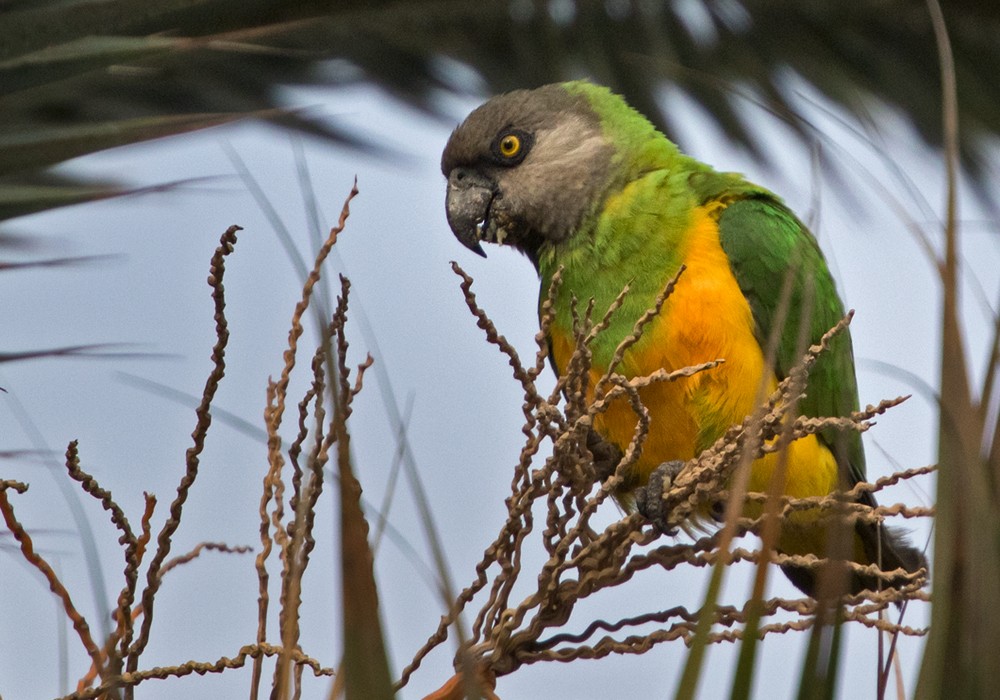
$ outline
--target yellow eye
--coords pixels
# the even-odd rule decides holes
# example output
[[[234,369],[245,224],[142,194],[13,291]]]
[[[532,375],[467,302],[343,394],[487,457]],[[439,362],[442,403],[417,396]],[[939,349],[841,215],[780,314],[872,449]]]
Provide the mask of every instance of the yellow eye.
[[[512,158],[518,155],[522,147],[521,139],[516,134],[508,134],[501,139],[498,146],[500,154],[505,158]]]
[[[523,161],[531,148],[533,140],[531,133],[508,127],[500,131],[490,146],[491,154],[495,162],[502,167],[512,167]]]

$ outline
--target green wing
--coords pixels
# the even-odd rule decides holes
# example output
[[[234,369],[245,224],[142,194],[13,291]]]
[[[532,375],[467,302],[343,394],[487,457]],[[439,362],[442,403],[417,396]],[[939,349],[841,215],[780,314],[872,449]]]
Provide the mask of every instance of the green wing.
[[[796,346],[801,322],[809,323],[808,343],[815,343],[842,318],[845,312],[824,258],[813,235],[776,197],[763,190],[740,192],[721,212],[718,219],[721,245],[728,258],[737,281],[751,307],[756,325],[755,332],[762,347],[767,348],[773,333],[779,333],[775,373],[781,380],[799,361],[802,355]],[[810,374],[805,395],[799,406],[800,414],[811,417],[845,416],[859,407],[852,345],[849,333],[846,329],[834,339],[828,351],[819,357]],[[830,430],[819,435],[834,453],[850,486],[865,477],[864,453],[859,432]],[[782,328],[775,329],[785,279],[792,274],[790,307]]]

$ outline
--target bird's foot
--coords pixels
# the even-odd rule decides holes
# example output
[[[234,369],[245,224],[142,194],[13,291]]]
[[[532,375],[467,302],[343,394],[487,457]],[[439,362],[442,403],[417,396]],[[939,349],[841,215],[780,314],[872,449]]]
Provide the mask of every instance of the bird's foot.
[[[587,447],[593,458],[595,476],[598,481],[602,482],[614,474],[623,456],[622,451],[615,445],[605,440],[595,430],[590,430],[587,437]]]
[[[659,529],[661,533],[671,536],[677,535],[678,530],[677,526],[667,526],[666,518],[669,514],[663,511],[663,494],[671,488],[673,482],[684,467],[685,462],[677,460],[661,463],[650,475],[646,484],[635,490],[633,494],[638,512]]]

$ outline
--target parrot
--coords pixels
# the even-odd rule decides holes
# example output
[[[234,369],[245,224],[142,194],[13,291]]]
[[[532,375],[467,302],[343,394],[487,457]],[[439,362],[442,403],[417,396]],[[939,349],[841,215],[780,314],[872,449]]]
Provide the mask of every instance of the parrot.
[[[625,471],[613,496],[627,512],[647,502],[641,489],[712,445],[758,407],[762,385],[770,393],[802,358],[801,323],[809,343],[815,343],[846,314],[817,239],[777,195],[735,173],[721,172],[685,154],[644,116],[609,89],[583,79],[502,93],[478,107],[450,134],[440,164],[447,182],[446,217],[453,234],[464,246],[485,257],[482,241],[512,247],[532,261],[541,281],[539,312],[557,272],[561,275],[548,328],[548,355],[557,375],[574,353],[573,305],[594,300],[597,319],[629,287],[605,331],[593,339],[590,391],[612,361],[616,348],[683,265],[684,272],[637,342],[627,350],[617,370],[627,377],[645,376],[662,369],[670,371],[721,358],[722,364],[676,382],[657,382],[639,390],[651,423],[638,460]],[[859,431],[829,430],[799,438],[787,446],[784,494],[790,497],[826,496],[865,480],[865,457]],[[815,362],[796,410],[806,417],[848,416],[859,407],[851,338],[845,328]],[[889,571],[916,573],[927,566],[925,559],[900,530],[857,520],[847,557]],[[786,517],[775,547],[780,553],[824,557],[830,550],[828,523],[814,512]],[[632,438],[638,417],[623,398],[593,420],[598,442],[620,457]],[[750,464],[749,491],[767,492],[779,455],[770,452]],[[781,568],[794,586],[815,598],[818,573],[811,567],[784,563]],[[850,592],[905,585],[912,577],[898,575],[887,581],[851,572]],[[766,361],[770,336],[777,338],[773,362]],[[874,507],[874,498],[867,490],[857,500]]]

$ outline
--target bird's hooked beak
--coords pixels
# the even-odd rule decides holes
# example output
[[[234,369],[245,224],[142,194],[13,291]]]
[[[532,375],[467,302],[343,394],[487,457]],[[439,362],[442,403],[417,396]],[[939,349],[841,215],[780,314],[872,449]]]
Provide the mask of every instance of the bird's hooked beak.
[[[447,221],[455,236],[464,246],[483,257],[487,257],[479,242],[488,236],[490,225],[490,211],[492,203],[498,192],[496,183],[476,170],[463,167],[456,167],[449,173],[446,200]]]

